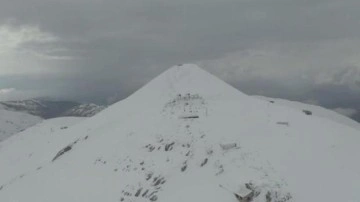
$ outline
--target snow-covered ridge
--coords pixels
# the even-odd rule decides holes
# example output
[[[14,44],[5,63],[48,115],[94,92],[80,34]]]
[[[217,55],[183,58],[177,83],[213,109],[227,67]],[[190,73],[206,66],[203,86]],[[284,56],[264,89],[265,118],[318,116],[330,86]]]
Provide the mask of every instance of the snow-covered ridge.
[[[52,132],[45,132],[29,145],[25,137],[35,136],[39,132],[27,130],[0,144],[0,201],[53,202],[73,201],[82,202],[115,201],[136,202],[164,201],[169,202],[220,202],[243,202],[250,198],[255,202],[283,202],[322,201],[327,202],[350,201],[360,201],[358,193],[360,185],[360,163],[350,157],[359,152],[360,135],[357,129],[339,123],[315,116],[311,116],[288,107],[271,104],[267,101],[247,96],[194,65],[183,65],[171,68],[126,99],[111,106],[94,116],[69,127]]]
[[[46,162],[49,154],[49,150],[58,144],[58,142],[65,138],[61,132],[64,132],[74,125],[85,119],[84,118],[70,117],[63,118],[58,118],[46,120],[24,131],[10,137],[3,142],[0,142],[0,157],[11,157],[1,161],[1,170],[0,175],[11,172],[16,173],[22,173],[24,174],[31,171],[31,169],[40,170],[42,163]],[[11,176],[2,176],[2,181],[5,178],[15,180],[14,176],[10,175]]]

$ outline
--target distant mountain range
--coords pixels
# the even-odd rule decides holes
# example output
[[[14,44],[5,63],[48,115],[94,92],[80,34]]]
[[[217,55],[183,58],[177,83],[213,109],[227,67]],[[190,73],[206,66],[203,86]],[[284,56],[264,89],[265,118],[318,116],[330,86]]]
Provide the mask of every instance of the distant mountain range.
[[[28,99],[30,100],[12,101],[0,102],[3,108],[7,110],[19,112],[23,112],[46,119],[60,117],[65,116],[88,117],[92,116],[99,112],[105,108],[105,106],[101,106],[94,104],[84,104],[76,102],[70,101],[58,101],[39,99]]]
[[[105,106],[101,106],[91,103],[89,104],[81,104],[74,107],[66,111],[61,115],[66,116],[83,117],[89,117],[93,116],[101,111],[106,108]]]

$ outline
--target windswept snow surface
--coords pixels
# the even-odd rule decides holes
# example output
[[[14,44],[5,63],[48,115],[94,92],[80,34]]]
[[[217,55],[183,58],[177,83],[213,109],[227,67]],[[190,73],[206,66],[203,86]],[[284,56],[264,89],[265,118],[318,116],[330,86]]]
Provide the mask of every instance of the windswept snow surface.
[[[311,115],[326,119],[345,125],[355,128],[360,130],[360,123],[359,123],[355,121],[350,118],[336,112],[319,106],[301,103],[302,102],[290,101],[286,100],[277,98],[270,98],[262,96],[255,96],[253,97],[269,101],[271,103],[275,104],[292,108],[300,111],[304,113],[305,111],[309,111],[312,113]]]
[[[0,142],[4,140],[12,135],[24,130],[27,128],[32,126],[42,121],[43,120],[39,117],[20,112],[15,112],[4,109],[0,103]]]
[[[150,201],[171,202],[237,202],[233,192],[239,192],[241,187],[246,186],[254,192],[254,202],[280,202],[290,201],[303,202],[356,202],[360,201],[360,162],[355,159],[359,151],[360,136],[358,130],[345,125],[314,116],[309,116],[301,112],[251,97],[242,93],[194,65],[183,65],[171,68],[126,99],[109,107],[98,114],[71,127],[53,132],[49,131],[39,134],[34,127],[1,143],[0,156],[0,201],[9,202],[62,202],[66,201],[83,202],[120,202],[146,202]],[[35,137],[30,142],[23,138]]]

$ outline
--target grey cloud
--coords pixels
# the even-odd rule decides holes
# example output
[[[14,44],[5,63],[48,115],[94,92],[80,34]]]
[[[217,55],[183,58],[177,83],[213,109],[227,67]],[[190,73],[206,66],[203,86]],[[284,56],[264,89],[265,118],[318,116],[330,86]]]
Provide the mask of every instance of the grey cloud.
[[[23,43],[20,49],[34,51],[44,56],[41,61],[17,66],[18,70],[26,68],[30,71],[17,75],[7,75],[0,78],[0,88],[37,89],[45,94],[63,96],[71,99],[103,101],[115,94],[122,98],[135,90],[165,69],[175,64],[193,62],[201,64],[208,70],[226,80],[245,92],[301,100],[315,99],[327,106],[351,105],[357,107],[349,101],[359,99],[357,87],[359,82],[353,75],[351,84],[338,81],[348,80],[350,70],[346,70],[349,65],[357,72],[360,62],[356,57],[360,52],[357,45],[360,40],[360,16],[358,0],[290,0],[222,0],[186,0],[180,1],[170,0],[126,0],[122,1],[114,0],[66,0],[62,1],[50,0],[12,0],[3,2],[0,8],[0,24],[8,24],[14,26],[31,25],[38,26],[41,31],[57,37],[56,41],[40,43]],[[36,64],[42,65],[42,71],[31,73],[31,69],[35,69]],[[253,49],[261,56],[253,57]],[[229,53],[234,57],[228,58]]]

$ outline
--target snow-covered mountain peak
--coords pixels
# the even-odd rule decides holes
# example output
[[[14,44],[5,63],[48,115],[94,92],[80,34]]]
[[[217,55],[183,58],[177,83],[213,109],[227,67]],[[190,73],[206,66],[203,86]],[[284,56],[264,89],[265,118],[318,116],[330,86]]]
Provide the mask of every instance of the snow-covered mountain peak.
[[[237,97],[242,94],[239,91],[228,84],[209,73],[205,71],[196,65],[192,64],[185,64],[179,65],[170,68],[161,74],[139,90],[129,97],[133,101],[144,101],[140,98],[146,98],[146,102],[153,101],[159,103],[166,101],[170,98],[176,98],[177,96],[194,95],[198,95],[202,97],[211,99],[214,98],[219,98],[223,99]]]
[[[0,201],[55,202],[69,201],[86,202],[108,201],[113,202],[205,202],[287,202],[320,201],[332,202],[343,201],[360,201],[358,190],[360,183],[360,163],[349,157],[359,152],[360,137],[357,130],[345,125],[307,114],[300,110],[282,106],[247,96],[208,73],[193,65],[184,65],[171,68],[126,99],[111,106],[94,116],[70,127],[49,127],[45,130],[35,128],[23,132],[0,144]],[[29,137],[41,133],[41,137],[28,144]]]

